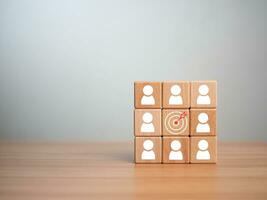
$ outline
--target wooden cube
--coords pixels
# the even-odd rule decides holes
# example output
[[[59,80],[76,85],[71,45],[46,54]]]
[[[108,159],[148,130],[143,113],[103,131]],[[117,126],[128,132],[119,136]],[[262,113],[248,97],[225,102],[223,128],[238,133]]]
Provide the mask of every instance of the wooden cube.
[[[189,137],[163,137],[163,163],[189,163]]]
[[[190,106],[190,82],[186,81],[166,81],[162,83],[163,97],[163,103],[162,107],[165,108],[189,108]]]
[[[213,136],[217,135],[216,116],[216,109],[190,109],[190,135],[195,136]]]
[[[161,109],[135,109],[134,114],[134,130],[135,136],[161,136]]]
[[[135,82],[134,86],[135,96],[135,108],[161,108],[162,100],[162,87],[160,82],[144,82],[138,81],[140,82]]]
[[[189,109],[163,109],[162,112],[162,135],[165,136],[188,136],[189,134],[189,125],[190,121],[189,114]]]
[[[190,137],[190,163],[216,163],[217,161],[217,137],[215,136],[211,136],[209,137]]]
[[[191,84],[191,108],[213,108],[217,107],[217,82],[215,81],[192,81]]]
[[[162,137],[135,137],[135,162],[138,163],[161,163],[162,161]]]

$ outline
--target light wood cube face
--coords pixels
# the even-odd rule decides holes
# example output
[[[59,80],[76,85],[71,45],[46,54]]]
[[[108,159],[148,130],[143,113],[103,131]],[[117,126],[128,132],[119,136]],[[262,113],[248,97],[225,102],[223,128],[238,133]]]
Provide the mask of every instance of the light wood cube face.
[[[163,82],[163,87],[162,85],[163,93],[163,108],[189,108],[190,106],[190,83],[186,81],[165,81],[167,82]]]
[[[189,128],[190,122],[189,113],[189,109],[163,109],[162,112],[162,132],[163,136],[188,136],[189,134]]]
[[[217,107],[217,82],[215,81],[192,81],[191,84],[191,108],[213,108]]]
[[[135,88],[135,108],[161,108],[162,102],[162,90],[161,83],[159,82],[135,82],[134,86]]]
[[[135,109],[134,114],[134,128],[135,136],[161,136],[161,109]]]
[[[190,163],[216,163],[217,161],[217,140],[216,136],[212,136],[208,137],[191,137],[190,140],[191,141],[190,148]]]
[[[163,137],[163,163],[189,163],[189,137]]]
[[[138,163],[161,163],[162,161],[162,138],[160,137],[136,137],[135,140],[135,162]]]
[[[216,117],[216,109],[191,109],[190,112],[190,135],[195,136],[214,136],[217,134]]]

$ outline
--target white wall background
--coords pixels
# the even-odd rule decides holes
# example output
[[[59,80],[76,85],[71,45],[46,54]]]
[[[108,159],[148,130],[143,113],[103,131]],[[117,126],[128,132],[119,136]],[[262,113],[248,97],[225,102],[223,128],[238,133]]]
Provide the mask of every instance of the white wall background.
[[[18,1],[0,0],[0,139],[47,139],[124,140],[133,138],[132,112],[133,108],[133,80],[184,80],[217,79],[219,88],[219,102],[218,113],[219,139],[224,140],[267,140],[267,122],[266,118],[267,108],[266,80],[267,38],[267,1],[187,1],[122,1],[73,1],[53,0],[49,1],[27,0]]]

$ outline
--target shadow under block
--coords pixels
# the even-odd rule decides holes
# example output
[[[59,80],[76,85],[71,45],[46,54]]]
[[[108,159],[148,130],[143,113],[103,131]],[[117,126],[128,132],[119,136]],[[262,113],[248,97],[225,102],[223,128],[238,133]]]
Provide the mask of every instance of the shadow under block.
[[[162,87],[160,82],[143,82],[139,81],[134,83],[134,93],[135,99],[134,104],[135,102],[135,108],[161,108],[162,100]]]
[[[162,83],[163,97],[162,96],[163,100],[162,107],[165,108],[189,108],[190,106],[190,82],[186,81],[166,81]]]
[[[161,136],[161,109],[135,109],[134,114],[134,130],[135,136]]]
[[[190,135],[193,136],[213,136],[217,135],[217,128],[216,121],[217,123],[216,116],[216,109],[190,109]]]
[[[162,135],[165,136],[188,136],[189,134],[190,119],[189,116],[189,109],[163,109],[162,112]]]
[[[163,154],[162,152],[163,158],[163,163],[189,163],[189,137],[163,137]]]
[[[217,161],[217,137],[215,136],[210,136],[208,137],[190,137],[190,163],[216,163]]]
[[[138,163],[161,163],[162,161],[162,137],[135,137],[135,162]]]
[[[217,81],[192,81],[191,84],[191,108],[216,108],[217,106]]]

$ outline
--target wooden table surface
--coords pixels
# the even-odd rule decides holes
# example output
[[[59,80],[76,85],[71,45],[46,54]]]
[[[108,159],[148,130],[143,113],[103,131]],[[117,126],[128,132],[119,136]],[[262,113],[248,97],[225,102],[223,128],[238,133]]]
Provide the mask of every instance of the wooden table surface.
[[[78,143],[69,143],[57,142],[49,143],[27,142],[14,142],[0,141],[0,200],[11,199],[58,199],[133,199],[228,199],[267,199],[267,143],[220,143],[218,147],[218,164],[133,164],[133,143],[88,143],[84,142]]]

